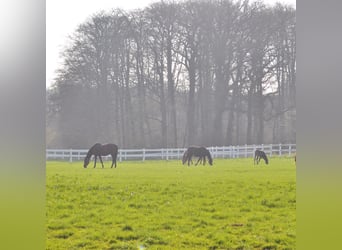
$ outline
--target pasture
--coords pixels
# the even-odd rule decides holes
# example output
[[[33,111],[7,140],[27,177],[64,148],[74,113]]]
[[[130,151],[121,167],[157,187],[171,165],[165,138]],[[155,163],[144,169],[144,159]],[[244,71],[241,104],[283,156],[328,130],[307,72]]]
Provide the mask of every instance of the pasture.
[[[270,165],[265,165],[263,161],[257,166],[253,166],[253,159],[214,159],[214,166],[183,166],[180,161],[134,161],[118,162],[117,168],[110,169],[110,162],[105,162],[104,170],[99,163],[94,170],[92,161],[87,169],[83,169],[83,162],[46,162],[46,224],[47,236],[46,249],[194,249],[295,249],[296,241],[296,169],[293,158],[270,158]]]

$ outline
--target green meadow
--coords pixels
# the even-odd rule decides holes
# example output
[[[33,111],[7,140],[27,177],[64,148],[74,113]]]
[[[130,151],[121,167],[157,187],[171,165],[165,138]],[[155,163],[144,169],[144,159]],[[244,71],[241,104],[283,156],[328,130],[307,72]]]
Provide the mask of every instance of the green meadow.
[[[296,243],[296,169],[293,158],[270,158],[270,164],[266,166],[263,161],[255,167],[252,159],[214,159],[214,166],[183,166],[180,161],[134,161],[118,162],[117,168],[110,169],[110,162],[105,162],[105,169],[98,161],[97,168],[93,168],[93,161],[86,170],[81,162],[46,162],[46,228],[47,236],[46,249],[54,250],[61,249],[210,249],[295,249]]]

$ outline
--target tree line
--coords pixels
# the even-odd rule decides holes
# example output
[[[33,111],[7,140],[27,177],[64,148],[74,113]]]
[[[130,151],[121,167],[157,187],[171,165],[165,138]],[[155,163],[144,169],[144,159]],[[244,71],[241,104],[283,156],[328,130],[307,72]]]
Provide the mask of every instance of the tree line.
[[[217,1],[201,0],[203,1],[163,2],[154,3],[143,9],[128,12],[118,9],[96,13],[90,17],[75,30],[61,55],[63,63],[57,71],[57,75],[51,88],[47,90],[47,147],[86,148],[97,142],[114,142],[122,148],[183,147],[191,145],[211,146],[295,142],[296,96],[295,78],[296,68],[295,8],[280,4],[269,6],[261,2],[256,2],[223,0]]]

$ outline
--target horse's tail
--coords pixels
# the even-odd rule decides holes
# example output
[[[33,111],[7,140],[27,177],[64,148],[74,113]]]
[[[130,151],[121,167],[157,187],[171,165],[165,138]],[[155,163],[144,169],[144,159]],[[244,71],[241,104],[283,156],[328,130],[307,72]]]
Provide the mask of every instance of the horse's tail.
[[[188,150],[186,150],[183,155],[182,162],[183,166],[184,165],[188,158]]]
[[[114,144],[114,152],[117,157],[118,154],[118,150],[119,152],[118,146]]]
[[[269,162],[267,157],[265,153],[264,155],[264,159],[266,164],[270,163]]]
[[[213,160],[211,155],[209,151],[209,150],[206,149],[207,153],[208,161],[210,165],[213,165]]]

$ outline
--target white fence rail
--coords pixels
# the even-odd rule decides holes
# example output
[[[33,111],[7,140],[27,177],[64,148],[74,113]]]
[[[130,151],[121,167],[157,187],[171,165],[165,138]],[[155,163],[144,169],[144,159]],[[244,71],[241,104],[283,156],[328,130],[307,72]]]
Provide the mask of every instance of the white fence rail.
[[[242,158],[253,157],[255,149],[260,149],[270,156],[290,156],[296,152],[296,144],[270,144],[266,145],[246,145],[234,146],[212,147],[207,147],[213,158]],[[162,149],[119,149],[118,159],[120,162],[124,160],[162,160],[181,159],[186,148],[166,148]],[[71,162],[83,160],[88,150],[86,149],[46,149],[46,160],[66,160]],[[111,156],[102,157],[105,160],[111,160]]]

